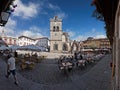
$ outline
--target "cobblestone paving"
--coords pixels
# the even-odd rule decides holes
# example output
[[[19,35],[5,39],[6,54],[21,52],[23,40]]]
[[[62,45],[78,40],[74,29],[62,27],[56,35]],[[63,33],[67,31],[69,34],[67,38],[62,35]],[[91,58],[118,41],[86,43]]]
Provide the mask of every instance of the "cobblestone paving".
[[[18,70],[17,77],[18,75],[19,82],[19,86],[14,85],[13,82],[12,78],[11,76],[9,80],[4,77],[6,68],[6,65],[4,61],[2,60],[0,60],[0,90],[110,90],[110,86],[111,72],[111,68],[109,67],[110,57],[111,59],[110,55],[106,55],[104,58],[95,64],[90,65],[84,70],[80,70],[76,68],[73,69],[73,72],[72,72],[67,75],[64,74],[60,72],[57,65],[57,61],[53,60],[45,60],[40,63],[36,64],[36,66],[34,70],[29,70],[22,71]]]
[[[34,70],[29,70],[29,71],[27,70],[23,71],[19,71],[24,77],[28,79],[33,81],[34,82],[40,83],[41,84],[50,85],[63,84],[67,83],[68,84],[69,82],[72,83],[72,81],[70,77],[71,77],[75,74],[81,75],[88,71],[89,71],[90,68],[93,67],[94,64],[88,65],[87,69],[83,70],[77,69],[79,68],[74,67],[73,71],[67,74],[65,74],[58,69],[58,65],[56,60],[43,60],[42,62],[37,64]]]

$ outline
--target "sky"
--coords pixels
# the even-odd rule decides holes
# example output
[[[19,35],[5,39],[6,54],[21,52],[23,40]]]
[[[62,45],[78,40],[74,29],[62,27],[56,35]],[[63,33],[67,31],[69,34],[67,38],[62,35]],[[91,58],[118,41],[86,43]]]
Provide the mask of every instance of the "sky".
[[[50,36],[50,18],[52,18],[57,15],[61,20],[62,18],[62,28],[63,32],[68,32],[69,35],[71,40],[75,40],[79,41],[87,39],[88,37],[101,38],[105,38],[106,36],[105,30],[104,27],[104,22],[98,20],[94,17],[92,17],[92,14],[95,9],[95,6],[91,6],[91,4],[92,0],[15,0],[14,4],[16,5],[17,3],[17,6],[14,11],[15,12],[12,12],[8,21],[5,27],[0,27],[1,33],[3,29],[6,36],[18,37],[22,35],[24,35],[32,38],[47,37],[49,38]]]

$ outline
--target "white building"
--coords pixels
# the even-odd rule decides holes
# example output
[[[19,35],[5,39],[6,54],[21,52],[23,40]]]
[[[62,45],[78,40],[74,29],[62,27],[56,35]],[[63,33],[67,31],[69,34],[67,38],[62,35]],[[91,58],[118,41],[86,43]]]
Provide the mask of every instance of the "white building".
[[[36,45],[41,47],[48,48],[49,46],[49,39],[46,37],[41,37],[43,38],[38,38],[34,39],[36,40]]]
[[[9,46],[13,45],[17,45],[17,38],[11,37],[9,37],[5,36],[7,37],[2,37],[2,40]]]
[[[35,41],[36,40],[29,37],[25,36],[22,36],[18,37],[18,45],[20,46],[24,46],[33,44],[34,46],[35,42]]]
[[[5,35],[4,30],[2,30],[2,32],[1,37],[4,42],[9,46],[13,45],[17,45],[18,44],[17,40],[18,42],[17,38]]]
[[[0,47],[3,46],[7,46],[7,44],[3,41],[5,40],[2,40],[1,36],[0,39]]]

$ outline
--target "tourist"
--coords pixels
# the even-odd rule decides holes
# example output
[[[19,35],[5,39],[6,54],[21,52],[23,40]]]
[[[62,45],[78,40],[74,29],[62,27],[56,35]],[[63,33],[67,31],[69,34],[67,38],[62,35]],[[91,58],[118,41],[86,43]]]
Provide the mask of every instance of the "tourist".
[[[9,56],[9,58],[7,62],[7,73],[6,78],[9,78],[9,76],[12,72],[13,77],[14,75],[14,80],[15,80],[14,84],[18,85],[18,82],[16,76],[16,70],[15,63],[15,59],[11,53]]]
[[[80,53],[80,55],[79,57],[81,61],[83,59],[83,57]]]

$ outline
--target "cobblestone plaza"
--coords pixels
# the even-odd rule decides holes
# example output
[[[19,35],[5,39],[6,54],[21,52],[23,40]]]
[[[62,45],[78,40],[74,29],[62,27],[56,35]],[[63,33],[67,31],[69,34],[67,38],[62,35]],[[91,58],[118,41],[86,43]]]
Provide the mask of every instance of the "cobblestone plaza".
[[[104,57],[99,61],[94,64],[88,66],[87,69],[83,70],[81,70],[74,68],[72,72],[67,75],[66,75],[62,73],[58,70],[57,61],[52,59],[48,60],[44,60],[40,63],[37,64],[34,70],[30,71],[28,70],[24,71],[20,71],[18,67],[17,69],[17,74],[19,82],[19,86],[14,85],[11,79],[14,79],[11,77],[8,79],[5,78],[5,74],[6,66],[5,62],[1,59],[0,62],[0,81],[1,85],[0,86],[0,90],[110,90],[111,80],[111,69],[109,65],[110,61],[111,55],[107,55]]]

